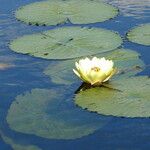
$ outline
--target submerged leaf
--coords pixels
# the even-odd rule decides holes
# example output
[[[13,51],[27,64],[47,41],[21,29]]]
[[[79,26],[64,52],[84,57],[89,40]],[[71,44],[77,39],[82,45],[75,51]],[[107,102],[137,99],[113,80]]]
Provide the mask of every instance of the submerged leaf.
[[[91,23],[102,22],[111,18],[114,18],[118,13],[118,9],[117,9],[112,6],[108,4],[103,3],[97,0],[64,0],[49,0],[51,1],[36,2],[22,7],[16,11],[16,18],[26,23],[36,25],[55,25],[65,23],[69,21],[74,24],[86,24]]]
[[[127,34],[127,38],[132,42],[148,46],[150,46],[150,23],[146,24],[144,24],[133,29]]]
[[[13,139],[12,139],[4,134],[3,131],[0,131],[0,135],[2,139],[3,139],[5,143],[9,144],[13,149],[14,150],[42,150],[40,148],[34,145],[26,145],[20,144]]]
[[[94,117],[94,114],[90,114],[79,109],[73,106],[73,107],[68,103],[68,99],[67,101],[63,101],[64,94],[65,93],[59,90],[38,89],[34,89],[30,92],[26,92],[25,94],[17,96],[16,100],[12,103],[8,112],[7,119],[7,121],[10,127],[14,130],[19,132],[29,134],[33,134],[42,137],[52,139],[74,139],[91,134],[92,133],[96,130],[103,126],[109,119],[107,118],[100,118]]]
[[[150,108],[149,110],[150,104],[150,94],[149,90],[150,86],[150,79],[146,76],[142,76],[138,77],[134,77],[112,81],[109,85],[110,86],[109,88],[103,87],[97,87],[89,89],[82,91],[76,95],[75,99],[75,103],[81,107],[90,111],[92,111],[96,112],[100,114],[107,115],[119,116],[128,117],[150,117]]]
[[[62,27],[64,28],[60,28],[43,32],[38,34],[28,35],[21,37],[11,42],[10,47],[13,51],[25,54],[28,54],[37,57],[39,57],[47,59],[64,59],[73,58],[90,55],[98,53],[106,52],[114,49],[121,45],[122,41],[119,35],[115,33],[108,30],[98,28],[94,28],[88,29],[90,28],[72,27]]]
[[[130,50],[122,49],[119,49],[106,53],[95,55],[96,56],[100,58],[103,57],[105,57],[114,61],[115,65],[117,68],[119,72],[119,74],[114,76],[114,78],[124,78],[135,75],[136,74],[142,71],[144,65],[143,61],[139,59],[139,55],[137,52]],[[64,84],[68,85],[73,83],[78,82],[78,79],[74,74],[72,70],[75,66],[75,62],[79,60],[80,59],[73,59],[75,60],[70,60],[55,62],[55,64],[52,64],[47,67],[44,72],[47,75],[51,78],[52,82],[59,84]]]

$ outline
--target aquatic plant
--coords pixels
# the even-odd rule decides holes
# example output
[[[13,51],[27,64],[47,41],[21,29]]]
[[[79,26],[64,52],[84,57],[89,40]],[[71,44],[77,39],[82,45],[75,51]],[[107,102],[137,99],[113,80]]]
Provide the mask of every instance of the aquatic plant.
[[[121,37],[118,34],[111,31],[99,28],[94,28],[88,29],[90,28],[72,27],[62,27],[64,28],[52,29],[54,30],[44,31],[46,32],[31,35],[27,35],[14,40],[10,44],[10,48],[14,51],[19,53],[28,54],[32,56],[48,59],[64,59],[73,58],[90,55],[98,53],[106,52],[114,49],[121,45],[122,41]]]
[[[52,25],[63,24],[69,22],[73,23],[74,24],[86,24],[91,23],[102,22],[110,19],[115,17],[118,13],[118,9],[113,7],[113,6],[104,3],[99,0],[66,0],[68,1],[60,0],[48,0],[50,1],[37,2],[24,6],[18,9],[15,14],[17,19],[29,24],[36,25]]]
[[[140,44],[148,46],[150,46],[150,23],[146,23],[148,24],[144,24],[134,28],[132,30],[127,33],[127,37],[129,40],[129,41]]]

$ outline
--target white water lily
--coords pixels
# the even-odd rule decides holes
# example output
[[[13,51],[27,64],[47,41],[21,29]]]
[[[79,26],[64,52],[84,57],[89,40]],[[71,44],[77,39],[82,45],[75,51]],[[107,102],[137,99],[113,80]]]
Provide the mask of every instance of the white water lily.
[[[93,57],[91,60],[88,58],[82,59],[75,63],[76,69],[77,70],[73,69],[73,70],[76,75],[85,82],[88,83],[90,83],[92,85],[98,85],[102,84],[102,83],[107,81],[116,73],[116,69],[112,67],[114,66],[114,64],[112,60],[106,60],[104,57],[102,58]]]

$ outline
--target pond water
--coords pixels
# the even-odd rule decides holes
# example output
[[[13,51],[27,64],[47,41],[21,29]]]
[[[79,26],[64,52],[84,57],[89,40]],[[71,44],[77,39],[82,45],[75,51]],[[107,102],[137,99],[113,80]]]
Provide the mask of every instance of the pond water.
[[[8,46],[9,42],[18,37],[26,34],[30,34],[64,26],[74,26],[70,23],[56,26],[30,26],[16,20],[14,14],[15,10],[19,7],[39,0],[0,0],[0,150],[60,150],[58,149],[67,150],[144,150],[148,150],[150,146],[150,118],[129,118],[100,115],[83,110],[75,105],[73,101],[73,96],[75,92],[81,84],[80,80],[76,83],[69,86],[68,85],[54,84],[43,72],[46,67],[51,64],[52,66],[58,61],[52,60],[47,60],[16,53],[10,50]],[[76,26],[98,27],[116,31],[121,35],[124,41],[122,45],[123,48],[131,49],[141,54],[141,58],[147,66],[150,64],[150,52],[149,47],[129,42],[125,37],[128,30],[140,24],[149,23],[150,9],[150,0],[107,0],[107,2],[119,8],[120,12],[118,16],[113,19],[100,23],[81,25],[73,25]],[[21,114],[10,114],[10,119],[16,115],[17,117],[12,121],[13,125],[9,125],[7,120],[10,109],[17,110]],[[48,108],[42,102],[47,103],[47,99],[49,98],[48,94],[52,95],[56,101],[52,101]],[[146,67],[139,75],[150,75],[150,67]],[[13,103],[16,99],[17,95],[21,95],[26,97],[19,103]],[[28,113],[32,121],[33,119],[32,125],[29,124],[30,120],[26,119],[26,113]],[[20,117],[23,122],[15,124],[13,121],[15,121]],[[36,112],[41,112],[38,116]]]

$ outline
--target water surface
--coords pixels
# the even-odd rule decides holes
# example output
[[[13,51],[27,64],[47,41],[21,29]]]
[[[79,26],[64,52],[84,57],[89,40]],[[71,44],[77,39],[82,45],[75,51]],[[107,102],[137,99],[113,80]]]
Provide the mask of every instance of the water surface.
[[[34,88],[55,89],[67,88],[67,86],[53,84],[47,76],[42,73],[45,67],[52,63],[56,62],[32,57],[30,56],[14,53],[9,49],[8,44],[13,39],[26,34],[30,34],[62,26],[72,26],[72,24],[61,25],[56,27],[48,27],[30,26],[17,21],[14,16],[14,11],[19,7],[26,4],[38,1],[36,0],[0,0],[0,63],[8,64],[11,66],[4,70],[0,70],[0,150],[22,150],[23,148],[27,149],[56,150],[62,149],[63,150],[107,150],[148,150],[150,146],[150,118],[133,118],[135,119],[116,117],[108,117],[87,112],[86,110],[82,110],[74,105],[72,98],[73,93],[81,85],[80,81],[68,89],[64,95],[66,108],[75,110],[79,116],[73,115],[74,120],[77,117],[82,120],[82,115],[90,119],[97,121],[101,121],[105,125],[97,127],[93,133],[76,139],[51,139],[45,138],[31,134],[20,133],[11,129],[6,120],[7,113],[16,96]],[[148,66],[150,63],[150,54],[149,47],[129,42],[126,38],[124,38],[127,31],[135,26],[149,22],[150,10],[150,0],[107,0],[107,2],[119,8],[120,12],[118,16],[111,20],[101,23],[89,24],[80,26],[96,27],[100,27],[116,31],[123,37],[124,42],[122,47],[134,50],[141,54],[141,58]],[[141,75],[150,75],[150,68],[146,67],[144,71],[139,74]],[[32,145],[34,147],[28,147]]]

